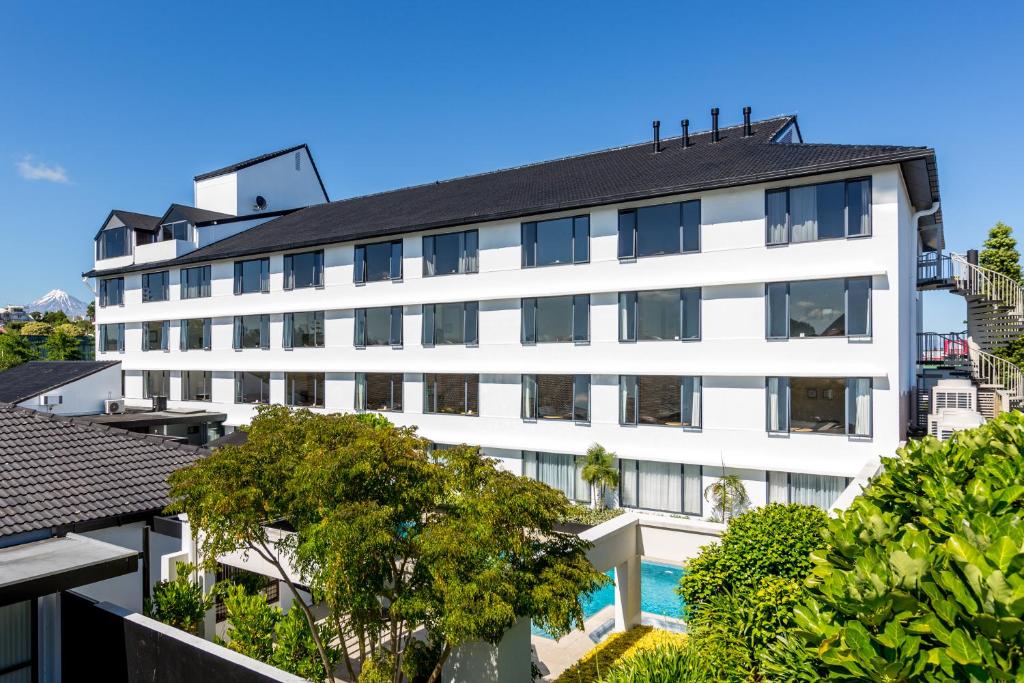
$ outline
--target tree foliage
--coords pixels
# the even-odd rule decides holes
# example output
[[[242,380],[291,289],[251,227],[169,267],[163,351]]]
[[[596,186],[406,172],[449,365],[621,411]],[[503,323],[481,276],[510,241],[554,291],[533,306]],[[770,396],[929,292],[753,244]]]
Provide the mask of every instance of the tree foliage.
[[[724,523],[744,509],[749,503],[749,498],[744,483],[737,474],[724,474],[705,489],[704,494],[705,501],[712,503],[715,511],[713,516],[719,521]]]
[[[1013,229],[999,220],[989,231],[988,236],[979,255],[979,265],[1003,274],[1015,280],[1020,281],[1021,277],[1020,255],[1016,247],[1017,243],[1012,235]]]
[[[38,359],[38,353],[25,337],[13,332],[0,334],[0,370],[4,370],[25,362]]]
[[[59,328],[51,333],[44,342],[44,348],[46,352],[46,359],[56,361],[81,360],[81,354],[77,337],[69,334],[64,330]]]
[[[46,336],[52,333],[53,327],[48,323],[40,321],[31,321],[33,322],[28,322],[21,326],[20,331],[23,336]]]
[[[619,472],[615,462],[616,454],[608,451],[598,443],[594,443],[587,451],[585,456],[586,460],[581,472],[581,478],[591,486],[591,507],[595,510],[603,510],[605,493],[607,489],[617,487],[619,482]]]
[[[212,606],[212,599],[208,596],[204,596],[202,586],[191,578],[195,570],[194,565],[178,562],[175,580],[162,580],[153,587],[151,599],[146,601],[144,605],[145,615],[174,627],[197,635],[205,614]]]

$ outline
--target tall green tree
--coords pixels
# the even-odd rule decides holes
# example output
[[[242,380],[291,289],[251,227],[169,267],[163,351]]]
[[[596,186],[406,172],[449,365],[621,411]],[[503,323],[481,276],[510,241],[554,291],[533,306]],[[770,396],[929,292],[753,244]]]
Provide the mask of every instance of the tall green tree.
[[[403,681],[403,657],[416,632],[424,628],[440,645],[429,681],[436,682],[453,648],[470,641],[497,643],[518,618],[529,618],[557,636],[583,624],[581,597],[608,582],[586,559],[587,542],[553,531],[570,506],[563,494],[539,483],[501,470],[474,447],[462,446],[444,451],[444,458],[429,458],[426,443],[410,428],[371,424],[353,415],[325,415],[261,405],[250,426],[246,444],[224,447],[171,477],[172,509],[187,514],[194,528],[201,529],[201,551],[208,564],[227,552],[246,551],[272,564],[297,596],[294,608],[301,609],[326,672],[332,670],[330,657],[310,603],[296,589],[293,576],[299,576],[326,613],[327,622],[343,641],[356,640],[361,660],[391,661],[392,681]],[[343,660],[351,680],[355,678],[353,663],[342,647]],[[288,534],[267,526],[272,521],[286,524]]]
[[[707,502],[711,502],[715,511],[713,516],[720,522],[725,523],[733,516],[744,509],[749,503],[749,497],[745,486],[741,478],[737,474],[723,474],[718,479],[707,487],[704,492],[704,497]]]
[[[581,478],[591,486],[591,508],[595,510],[602,510],[604,507],[605,489],[618,487],[619,471],[615,464],[616,454],[608,451],[599,444],[595,443],[587,450],[585,464],[581,471]]]
[[[26,338],[15,332],[9,331],[0,335],[0,370],[5,370],[25,362],[38,359],[38,354]]]
[[[65,329],[56,329],[49,335],[44,343],[44,348],[46,352],[46,359],[55,361],[60,360],[81,360],[81,354],[77,337],[70,335]]]
[[[1012,235],[1014,229],[1000,221],[989,230],[988,236],[979,255],[979,265],[1003,274],[1017,281],[1021,281],[1021,274],[1020,255],[1017,249],[1017,242]]]

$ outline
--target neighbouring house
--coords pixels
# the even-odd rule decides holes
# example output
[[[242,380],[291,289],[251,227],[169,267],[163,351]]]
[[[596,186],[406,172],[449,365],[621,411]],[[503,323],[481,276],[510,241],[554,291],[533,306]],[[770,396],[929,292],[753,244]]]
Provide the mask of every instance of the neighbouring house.
[[[18,305],[9,305],[0,309],[0,324],[12,322],[28,322],[32,320],[31,316],[29,315],[24,306]]]
[[[59,415],[81,415],[104,412],[105,401],[121,399],[123,393],[121,363],[118,359],[95,361],[30,361],[0,372],[0,402]]]

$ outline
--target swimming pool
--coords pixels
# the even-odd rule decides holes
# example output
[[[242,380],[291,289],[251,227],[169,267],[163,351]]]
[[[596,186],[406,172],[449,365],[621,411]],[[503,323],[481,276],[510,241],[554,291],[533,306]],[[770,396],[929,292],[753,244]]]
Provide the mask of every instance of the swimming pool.
[[[645,561],[641,563],[641,611],[657,615],[680,618],[683,604],[681,599],[675,592],[683,572],[682,568]],[[608,584],[583,600],[582,605],[585,620],[614,603],[615,584]],[[531,624],[532,634],[550,638],[551,636],[536,626]],[[610,570],[605,574],[614,579],[614,572]]]

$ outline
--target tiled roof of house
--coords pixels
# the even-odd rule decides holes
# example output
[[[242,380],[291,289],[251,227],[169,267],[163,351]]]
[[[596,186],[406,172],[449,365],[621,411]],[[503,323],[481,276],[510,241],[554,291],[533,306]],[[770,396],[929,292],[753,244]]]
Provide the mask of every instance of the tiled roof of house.
[[[209,451],[193,446],[182,445],[158,436],[138,434],[91,423],[80,419],[56,416],[0,403],[0,537],[26,532],[51,529],[70,530],[76,525],[118,516],[124,517],[160,511],[169,503],[167,477],[170,473],[206,455]]]
[[[122,223],[131,228],[145,230],[151,232],[155,230],[158,226],[160,221],[160,217],[151,215],[117,209],[112,211],[112,215],[116,216]]]
[[[120,361],[30,361],[0,372],[0,402],[16,404],[96,373],[111,366],[118,365]]]

